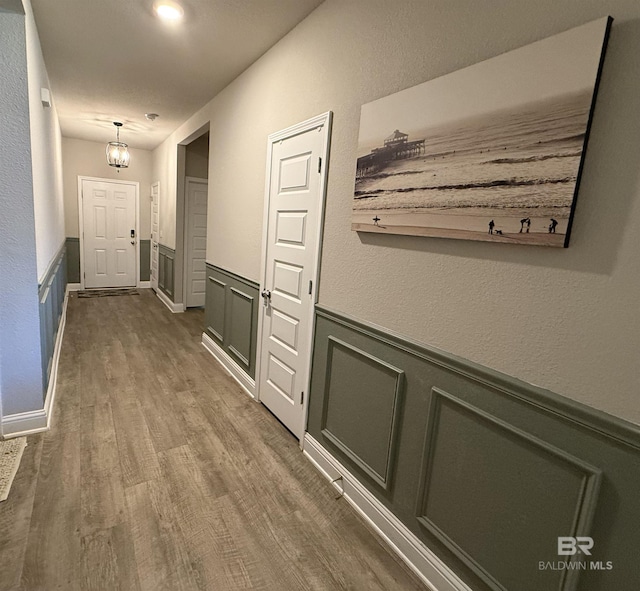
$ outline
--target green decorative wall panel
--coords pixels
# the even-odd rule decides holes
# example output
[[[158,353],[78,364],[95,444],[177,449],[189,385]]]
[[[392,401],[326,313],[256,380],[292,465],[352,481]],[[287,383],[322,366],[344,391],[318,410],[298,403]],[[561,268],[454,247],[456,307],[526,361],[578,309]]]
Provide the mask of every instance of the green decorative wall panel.
[[[575,589],[575,571],[532,570],[524,581],[520,575],[522,556],[531,555],[545,561],[557,561],[557,545],[548,542],[560,536],[585,536],[589,534],[601,478],[600,470],[539,439],[488,414],[454,396],[434,388],[432,392],[424,453],[423,470],[417,513],[419,523],[451,549],[493,589],[517,589],[521,591],[537,591],[541,589]],[[456,491],[456,503],[451,503],[451,491]]]
[[[307,431],[475,591],[636,591],[640,570],[636,549],[640,547],[640,428],[550,392],[367,323],[318,306],[317,310]],[[589,536],[593,539],[592,555],[558,555],[559,537]]]
[[[403,384],[403,372],[379,359],[336,338],[329,337],[329,348],[322,422],[322,433],[327,440],[351,459],[364,473],[385,490],[390,489],[397,436],[396,438]],[[367,420],[362,420],[362,408],[367,408]]]
[[[71,237],[66,237],[66,250],[67,272],[67,283],[81,283],[80,272],[80,247],[79,238]]]
[[[158,278],[158,288],[173,301],[174,293],[174,279],[175,257],[175,250],[169,248],[159,243]]]
[[[251,377],[255,376],[259,289],[259,285],[252,281],[220,268],[207,264],[207,278],[205,312],[205,332],[232,357]]]
[[[150,252],[151,244],[150,240],[140,240],[140,258],[139,262],[140,274],[140,281],[150,281]]]
[[[53,260],[42,282],[39,286],[39,306],[43,384],[43,393],[47,391],[51,370],[55,344],[62,315],[68,275],[67,264],[67,252],[65,244]]]

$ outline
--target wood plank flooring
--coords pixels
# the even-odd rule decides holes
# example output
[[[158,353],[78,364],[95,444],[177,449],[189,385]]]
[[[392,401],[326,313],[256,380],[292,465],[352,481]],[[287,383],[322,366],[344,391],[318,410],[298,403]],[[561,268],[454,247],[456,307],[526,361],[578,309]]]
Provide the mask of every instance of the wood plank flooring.
[[[203,311],[171,314],[150,290],[141,290],[141,295],[70,300],[60,363],[53,427],[49,432],[30,437],[8,501],[0,504],[0,590],[104,590],[314,590],[425,590],[416,577],[387,550],[342,498],[336,501],[333,489],[302,454],[296,441],[263,406],[252,401],[200,345]]]

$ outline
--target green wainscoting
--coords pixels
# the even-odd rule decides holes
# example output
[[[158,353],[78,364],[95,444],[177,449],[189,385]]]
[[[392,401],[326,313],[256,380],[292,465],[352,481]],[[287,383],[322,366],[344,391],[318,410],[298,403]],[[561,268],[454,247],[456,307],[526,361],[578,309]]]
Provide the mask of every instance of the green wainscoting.
[[[150,281],[150,256],[151,240],[139,240],[140,247],[139,252],[139,257],[140,281]]]
[[[174,288],[175,250],[169,248],[159,243],[158,266],[158,288],[172,301],[174,301]]]
[[[317,311],[308,424],[308,432],[475,591],[586,591],[635,590],[640,579],[640,562],[636,557],[640,542],[640,427],[463,359],[411,341],[381,328],[318,306]],[[594,541],[593,555],[558,556],[558,536],[591,536]],[[575,569],[547,568],[560,562],[576,563]],[[591,568],[590,562],[602,562],[603,569]],[[587,558],[586,570],[579,565]]]
[[[207,276],[205,314],[205,332],[245,370],[248,375],[255,379],[257,333],[259,297],[259,285],[250,280],[215,266],[207,264]]]
[[[66,237],[65,246],[66,244],[66,256],[67,278],[67,282],[77,284],[81,283],[80,270],[80,245],[79,238],[75,237]]]
[[[46,394],[50,378],[56,340],[62,315],[68,275],[67,264],[66,242],[52,261],[42,282],[39,286],[39,306],[43,384],[43,393]]]

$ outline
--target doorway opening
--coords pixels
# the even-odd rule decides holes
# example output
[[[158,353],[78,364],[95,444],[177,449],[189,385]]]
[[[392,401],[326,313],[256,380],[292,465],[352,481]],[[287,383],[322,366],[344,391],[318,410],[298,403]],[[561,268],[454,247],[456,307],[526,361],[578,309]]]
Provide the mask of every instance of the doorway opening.
[[[209,148],[209,125],[208,123],[178,145],[177,164],[176,239],[174,301],[182,305],[182,309],[195,308],[203,308],[205,304],[207,226],[208,204]]]

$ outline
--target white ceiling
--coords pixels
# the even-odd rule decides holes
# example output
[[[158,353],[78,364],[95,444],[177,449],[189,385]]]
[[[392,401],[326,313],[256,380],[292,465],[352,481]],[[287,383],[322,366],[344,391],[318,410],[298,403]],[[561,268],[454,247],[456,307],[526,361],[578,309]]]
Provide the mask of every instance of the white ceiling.
[[[31,0],[63,136],[102,142],[110,141],[116,136],[112,121],[123,121],[121,139],[133,147],[153,149],[183,122],[207,102],[317,7],[324,0],[180,0],[185,12],[184,20],[176,25],[165,24],[153,15],[152,0]],[[153,123],[145,119],[144,113],[156,112],[161,116]]]

